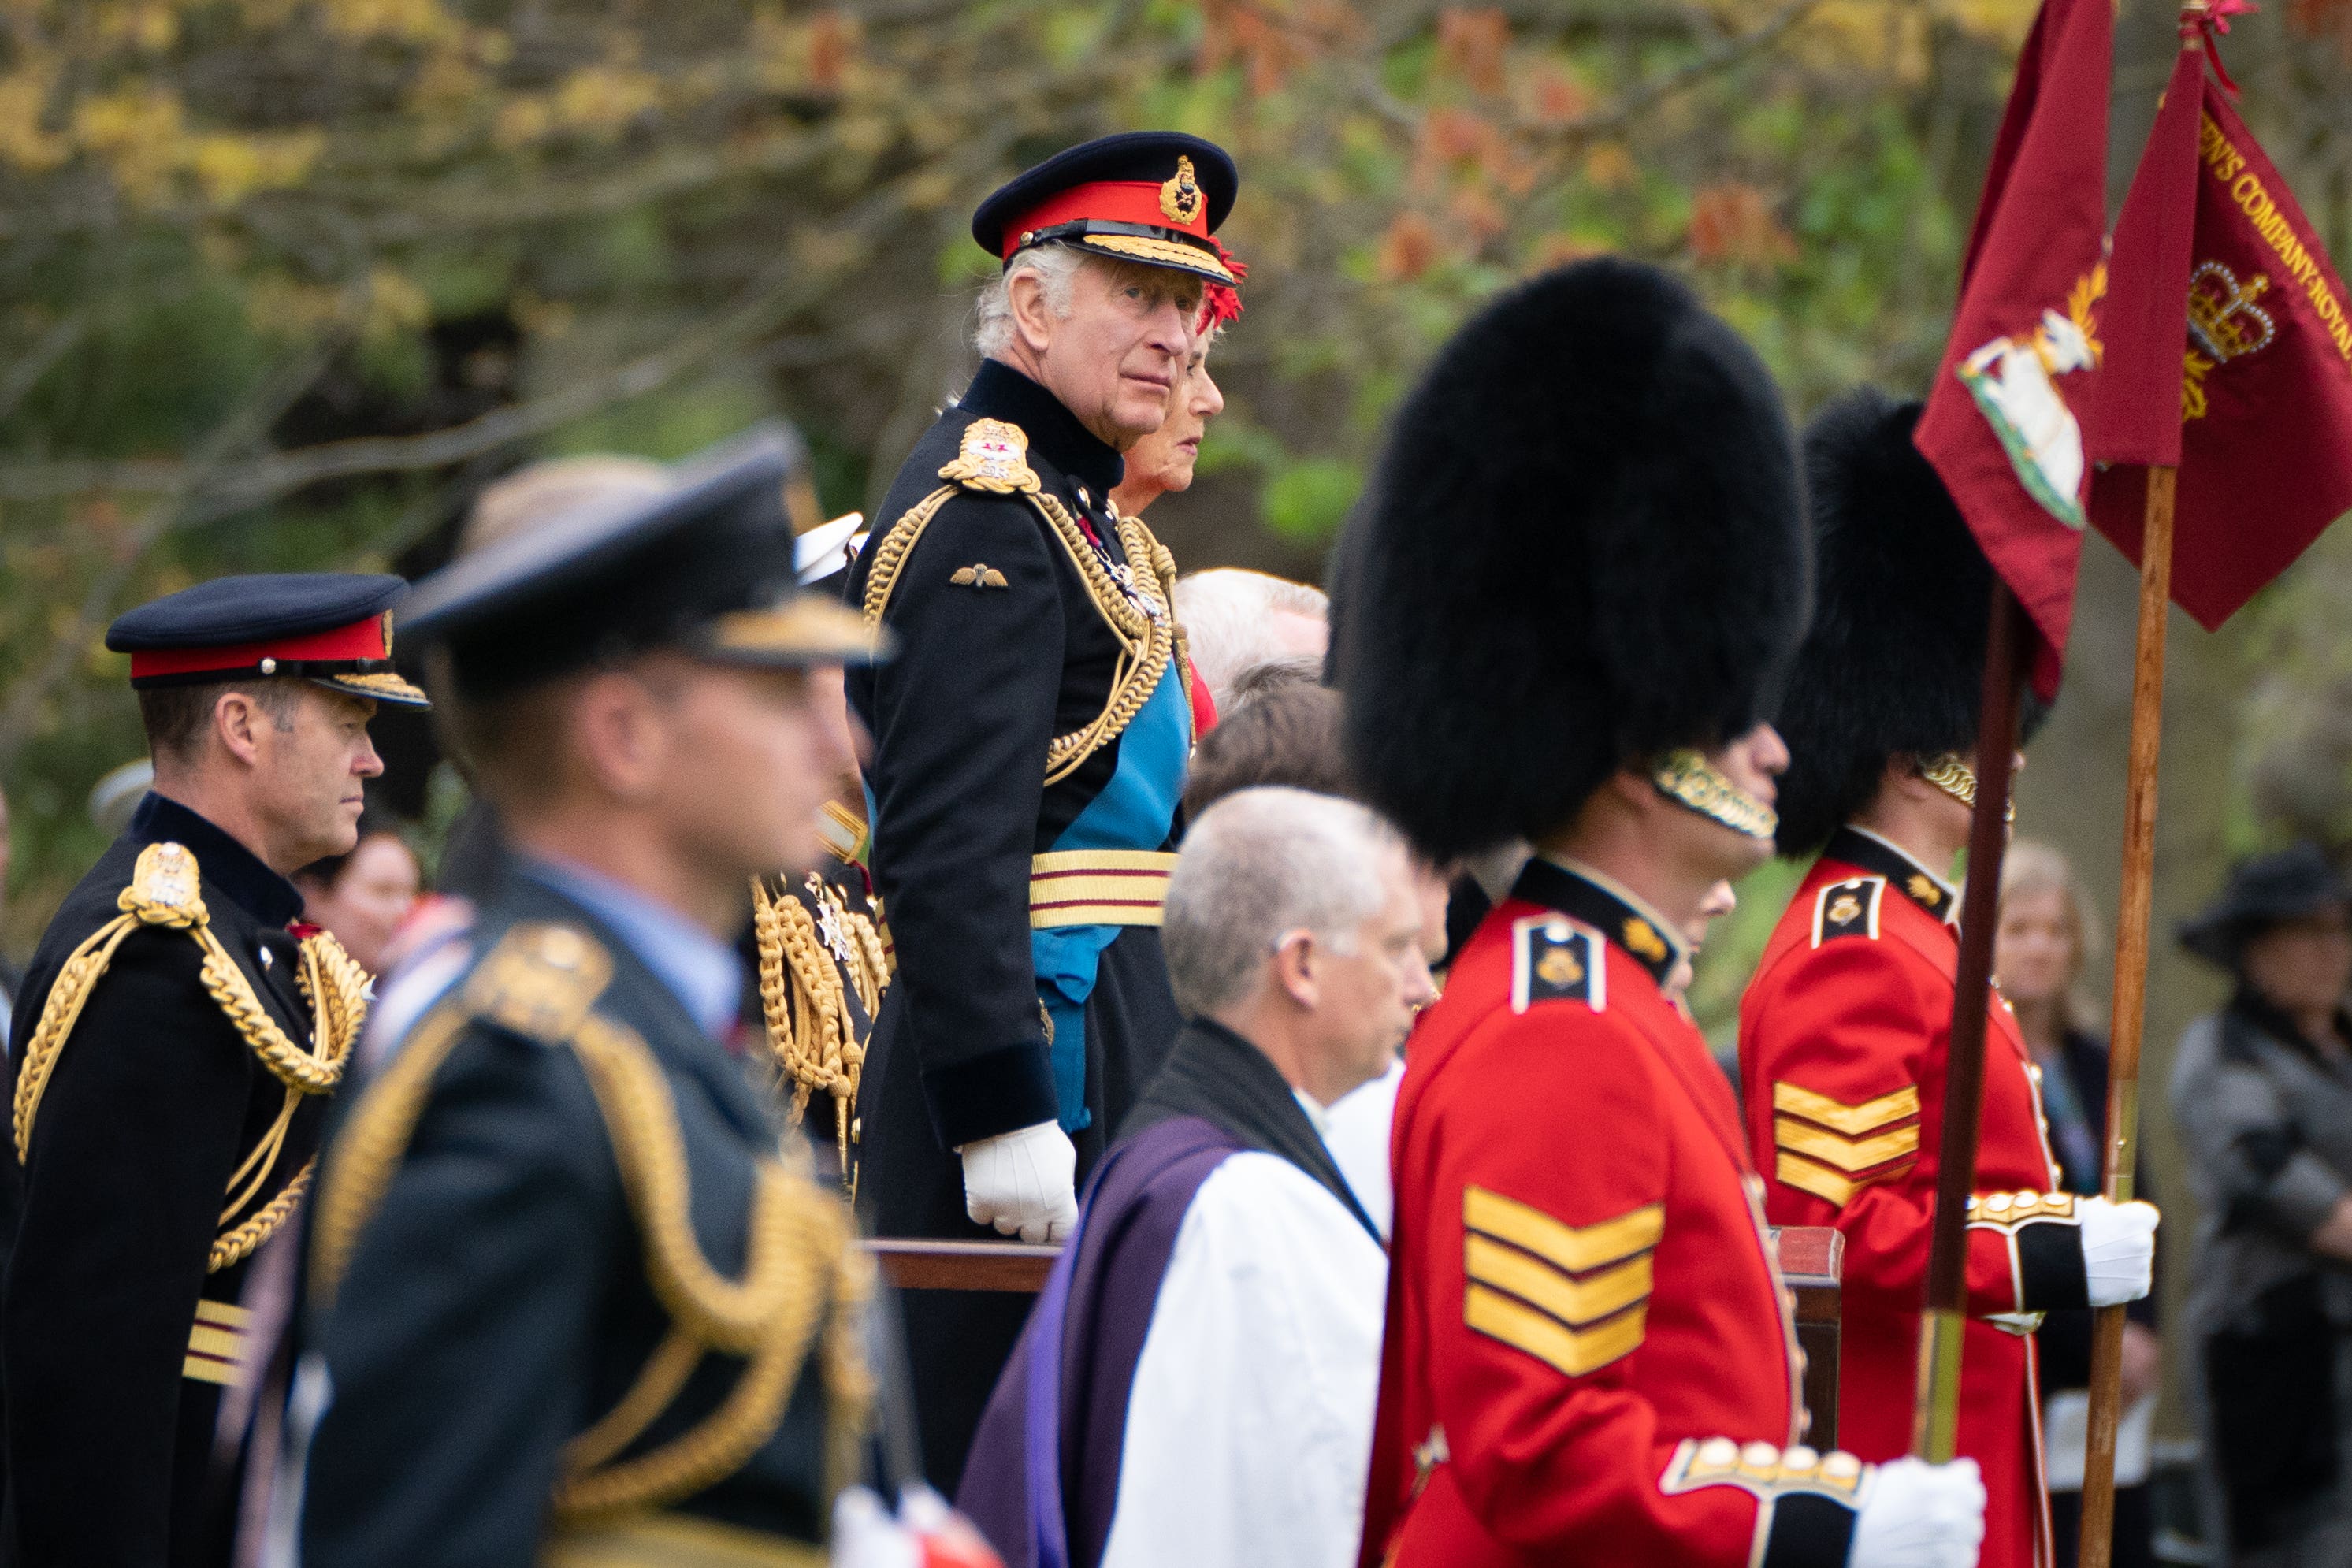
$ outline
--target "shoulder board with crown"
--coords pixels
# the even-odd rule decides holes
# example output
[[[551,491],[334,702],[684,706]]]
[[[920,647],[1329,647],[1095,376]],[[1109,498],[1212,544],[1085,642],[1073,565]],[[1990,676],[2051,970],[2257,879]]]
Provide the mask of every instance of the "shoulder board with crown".
[[[513,926],[468,979],[463,993],[463,1005],[474,1016],[520,1035],[552,1044],[573,1037],[612,978],[612,956],[587,934],[570,925],[533,922]]]
[[[970,490],[998,495],[1038,493],[1042,482],[1026,459],[1029,438],[1016,424],[992,418],[977,418],[963,430],[958,455],[939,470],[939,477]]]
[[[1817,949],[1826,942],[1839,937],[1861,937],[1874,940],[1880,936],[1880,912],[1886,884],[1885,877],[1870,873],[1825,885],[1817,895],[1811,923],[1811,945]]]
[[[1605,942],[1598,932],[1556,911],[1520,918],[1513,926],[1512,1011],[1522,1014],[1539,1002],[1580,1001],[1595,1012],[1605,1008]]]

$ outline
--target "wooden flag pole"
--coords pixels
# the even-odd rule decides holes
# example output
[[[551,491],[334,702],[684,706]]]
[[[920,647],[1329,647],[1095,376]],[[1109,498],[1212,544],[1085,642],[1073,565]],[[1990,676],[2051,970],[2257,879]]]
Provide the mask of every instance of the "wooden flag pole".
[[[2108,1200],[2120,1204],[2133,1200],[2138,1126],[2138,1089],[2152,901],[2154,841],[2177,473],[2171,465],[2147,468],[2135,671],[2112,1008],[2104,1192]],[[2080,1568],[2109,1568],[2112,1557],[2116,1437],[2121,1415],[2121,1359],[2126,1309],[2109,1306],[2095,1313],[2087,1443],[2082,1498]]]
[[[1974,1184],[1979,1140],[1984,1056],[2000,869],[2007,841],[2011,776],[2018,729],[2021,646],[2029,629],[2021,607],[2006,584],[1997,580],[1992,589],[1979,712],[1977,794],[1973,807],[1944,1094],[1938,1171],[1920,1342],[1912,1454],[1931,1463],[1949,1462],[1955,1454],[1962,1343],[1967,1314],[1967,1207]]]

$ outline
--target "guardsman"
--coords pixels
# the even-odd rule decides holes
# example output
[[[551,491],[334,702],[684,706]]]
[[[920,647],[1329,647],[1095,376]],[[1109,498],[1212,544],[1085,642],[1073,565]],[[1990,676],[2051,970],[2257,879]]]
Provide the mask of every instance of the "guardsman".
[[[389,612],[406,584],[385,575],[301,574],[226,578],[200,584],[125,614],[107,632],[108,647],[127,653],[155,769],[124,833],[68,896],[38,946],[15,1013],[7,1268],[0,1291],[0,1376],[5,1376],[9,1561],[210,1565],[229,1559],[256,1394],[284,1338],[285,1292],[260,1288],[256,1256],[289,1224],[310,1185],[324,1112],[366,1008],[366,977],[329,934],[298,922],[303,901],[289,873],[354,847],[365,781],[383,772],[365,730],[378,704],[424,707],[425,695],[392,671]]]
[[[1206,285],[1234,280],[1212,237],[1235,197],[1238,175],[1223,150],[1190,135],[1133,132],[1087,142],[1019,176],[980,205],[971,232],[1003,270],[982,298],[975,341],[984,361],[963,396],[919,442],[883,502],[877,531],[851,571],[846,597],[901,650],[887,668],[850,673],[848,700],[875,740],[868,776],[875,875],[897,946],[898,975],[884,1003],[861,1092],[860,1208],[876,1235],[1059,1240],[1076,1216],[1076,1188],[1171,1043],[1179,1025],[1157,933],[1192,729],[1181,639],[1171,612],[1174,562],[1140,522],[1114,514],[1124,449],[1159,426],[1192,346]],[[922,1292],[905,1303],[911,1367],[930,1479],[952,1491],[979,1415],[1028,1309],[1021,1297]]]
[[[1910,1445],[1958,949],[1952,863],[1969,838],[1990,569],[1941,483],[1910,440],[1920,409],[1864,388],[1824,409],[1804,439],[1820,594],[1781,719],[1793,761],[1780,786],[1779,847],[1783,855],[1820,854],[1771,936],[1742,1005],[1739,1047],[1748,1142],[1769,1182],[1766,1214],[1776,1226],[1836,1226],[1845,1236],[1840,1439],[1865,1459],[1895,1458]],[[2048,1558],[2032,1334],[2044,1309],[2122,1303],[2148,1290],[2156,1211],[2065,1194],[2047,1141],[2032,1058],[2004,1001],[1990,1003],[1970,1253],[1958,1448],[1980,1465],[1988,1494],[1986,1568],[2019,1568]]]
[[[1665,273],[1605,258],[1547,273],[1491,305],[1459,332],[1400,412],[1335,605],[1356,776],[1432,860],[1447,861],[1522,837],[1537,854],[1457,956],[1443,996],[1420,1022],[1394,1116],[1395,1210],[1386,1338],[1361,1561],[1450,1568],[1544,1563],[1961,1567],[1972,1563],[1982,1496],[1972,1467],[1871,1466],[1805,1447],[1801,1356],[1731,1093],[1696,1029],[1663,992],[1710,889],[1769,856],[1774,781],[1787,756],[1766,715],[1802,627],[1808,578],[1796,455],[1777,390],[1751,350]]]
[[[774,439],[756,437],[678,466],[673,484],[632,501],[577,510],[467,555],[419,585],[412,625],[447,663],[445,718],[502,826],[506,870],[467,936],[468,960],[338,1124],[313,1218],[310,1279],[327,1406],[310,1443],[300,1535],[309,1568],[502,1563],[820,1562],[819,1541],[866,1404],[860,1301],[868,1283],[845,1208],[813,1183],[799,1139],[784,1140],[749,1068],[719,1042],[739,1014],[745,979],[730,942],[749,915],[752,876],[815,858],[814,815],[843,763],[808,698],[807,668],[864,658],[875,639],[835,602],[796,594],[781,495],[789,465]]]

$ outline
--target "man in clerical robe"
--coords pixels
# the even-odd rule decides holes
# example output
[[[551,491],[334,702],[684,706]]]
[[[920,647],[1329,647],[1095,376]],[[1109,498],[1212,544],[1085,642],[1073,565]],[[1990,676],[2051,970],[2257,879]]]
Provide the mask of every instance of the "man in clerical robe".
[[[1092,1180],[1076,1231],[990,1401],[963,1479],[961,1503],[1012,1565],[1066,1563],[1072,1568],[1223,1568],[1259,1563],[1346,1568],[1360,1537],[1387,1279],[1380,1236],[1323,1142],[1326,1107],[1385,1071],[1432,987],[1421,944],[1422,914],[1407,850],[1381,821],[1359,805],[1296,789],[1261,786],[1238,792],[1210,808],[1189,831],[1169,892],[1162,942],[1186,1026]]]

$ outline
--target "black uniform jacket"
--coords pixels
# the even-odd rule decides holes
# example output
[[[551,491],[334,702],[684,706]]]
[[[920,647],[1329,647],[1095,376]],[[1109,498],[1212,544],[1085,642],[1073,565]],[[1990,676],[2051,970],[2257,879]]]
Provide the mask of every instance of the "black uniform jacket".
[[[898,948],[900,979],[883,1024],[894,1051],[903,1037],[941,1149],[1055,1119],[1057,1108],[1032,961],[1029,910],[1032,856],[1050,849],[1118,769],[1120,739],[1098,746],[1067,776],[1046,785],[1049,743],[1083,730],[1105,711],[1123,650],[1084,577],[1024,496],[964,489],[940,506],[898,574],[882,619],[897,636],[897,654],[888,663],[847,673],[848,700],[875,740],[867,780],[876,806],[873,867]],[[898,520],[938,489],[969,425],[986,417],[1017,426],[1027,437],[1026,460],[1045,492],[1060,496],[1124,560],[1108,495],[1123,475],[1123,461],[1042,387],[1001,363],[987,361],[965,395],[919,442],[883,503],[882,517]],[[858,606],[890,535],[882,530],[852,570],[845,595]],[[1154,1068],[1180,1023],[1169,999],[1149,1050]],[[1139,1078],[1096,1122],[1102,1139],[1141,1084]],[[1130,573],[1148,577],[1152,562],[1124,561]],[[1090,1073],[1089,1102],[1102,1097]]]
[[[264,1184],[226,1216],[224,1208],[252,1184],[245,1163],[288,1109],[288,1092],[199,978],[205,955],[187,929],[133,922],[50,1058],[21,1163],[13,1140],[5,1164],[8,1250],[0,1309],[11,1561],[30,1563],[202,1564],[226,1561],[250,1401],[233,1399],[226,1433],[219,1431],[229,1379],[250,1386],[275,1349],[246,1333],[240,1305],[251,1247],[293,1205],[280,1200],[316,1151],[325,1100],[299,1094]],[[6,1079],[21,1134],[29,1098],[19,1081],[58,971],[84,941],[125,914],[118,904],[148,846],[176,843],[194,859],[208,931],[242,973],[260,1009],[289,1042],[312,1046],[312,1012],[297,984],[302,952],[288,926],[302,908],[298,890],[222,830],[184,806],[150,794],[127,829],[66,900],[37,949],[16,1005]]]
[[[843,1460],[863,1381],[857,1334],[866,1276],[842,1205],[809,1181],[798,1149],[789,1157],[746,1065],[704,1034],[669,988],[609,930],[563,894],[518,871],[474,929],[470,971],[407,1035],[338,1122],[312,1226],[312,1345],[323,1354],[333,1394],[310,1448],[302,1528],[306,1568],[532,1564],[548,1541],[656,1519],[813,1542],[828,1521],[828,1464]],[[649,1390],[649,1426],[614,1415],[625,1394]],[[763,1260],[746,1276],[754,1231],[766,1239]],[[675,1342],[677,1381],[664,1380],[665,1342]]]
[[[889,663],[847,671],[848,702],[872,734],[873,869],[896,948],[897,977],[885,998],[860,1091],[859,1212],[876,1235],[982,1237],[966,1215],[956,1145],[1056,1119],[1059,1108],[1032,945],[1031,858],[1055,848],[1119,772],[1127,731],[1097,743],[1066,772],[1047,760],[1056,740],[1083,732],[1103,717],[1128,657],[1087,574],[1028,497],[965,485],[945,499],[896,568],[880,616],[897,642]],[[1016,426],[1040,490],[1083,518],[1130,574],[1150,586],[1156,562],[1134,558],[1108,502],[1124,463],[1037,383],[992,360],[918,443],[882,504],[881,525],[852,570],[845,595],[852,607],[870,607],[876,573],[892,561],[897,526],[940,490],[976,420]],[[1181,1025],[1154,926],[1130,925],[1108,944],[1084,1010],[1086,1125],[1076,1131],[1079,1184],[1162,1060]],[[951,1493],[971,1434],[1027,1308],[1020,1298],[956,1299],[928,1291],[904,1303],[929,1479]],[[1171,850],[1179,826],[1162,837],[1133,849]],[[1181,794],[1181,758],[1169,795]]]

